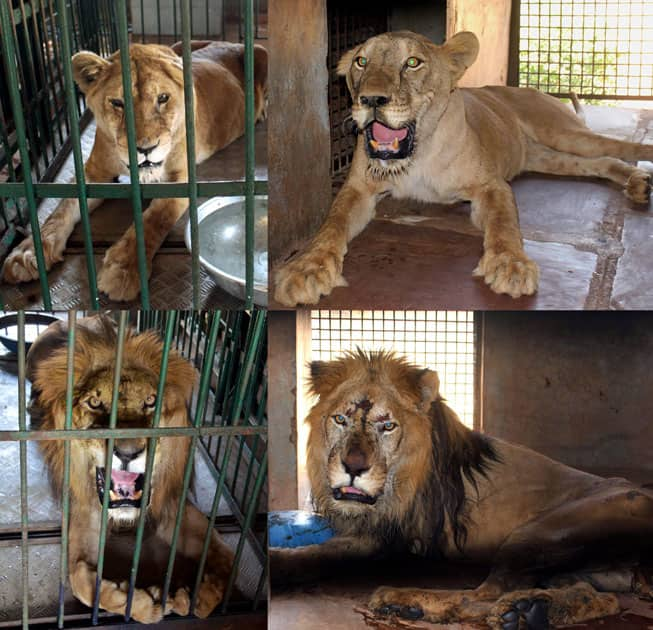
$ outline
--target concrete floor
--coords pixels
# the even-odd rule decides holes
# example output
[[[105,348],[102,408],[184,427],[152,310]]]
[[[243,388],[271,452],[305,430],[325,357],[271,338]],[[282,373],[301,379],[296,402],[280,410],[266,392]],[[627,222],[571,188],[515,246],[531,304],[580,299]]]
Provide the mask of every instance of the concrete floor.
[[[366,621],[367,602],[377,586],[387,586],[444,589],[467,589],[477,587],[483,580],[488,570],[478,567],[436,564],[429,568],[422,560],[410,559],[403,565],[376,566],[366,574],[362,569],[357,572],[348,566],[338,577],[322,579],[318,582],[291,587],[272,587],[269,611],[269,630],[359,630],[387,630],[405,628],[413,630],[442,630],[446,629],[467,630],[486,628],[481,624],[437,624],[421,621],[413,622],[402,625],[379,619]],[[631,595],[624,595],[619,597],[622,610],[620,615],[573,626],[590,630],[634,629],[645,630],[653,628],[653,602],[641,601]]]
[[[525,175],[513,182],[527,253],[540,265],[540,286],[537,295],[515,300],[507,296],[498,296],[471,275],[482,253],[482,235],[469,221],[469,203],[444,206],[388,200],[379,205],[376,218],[350,245],[343,272],[350,286],[336,289],[318,304],[322,308],[382,308],[498,309],[640,309],[653,307],[653,274],[649,269],[653,254],[653,215],[651,209],[633,204],[612,184],[597,180]],[[653,111],[589,105],[585,107],[588,125],[598,133],[653,144]],[[642,163],[643,167],[653,171],[653,163]]]
[[[191,258],[184,241],[184,232],[188,218],[187,211],[173,229],[154,259],[150,281],[150,300],[152,309],[190,308],[192,304]],[[48,274],[53,310],[84,309],[91,305],[81,226],[77,225],[67,244],[64,262],[55,266]],[[117,241],[131,224],[133,216],[130,201],[122,200],[106,200],[91,216],[91,228],[93,237],[96,269],[100,269],[104,254],[110,245]],[[240,138],[198,166],[197,181],[236,181],[244,179],[245,155],[245,138]],[[43,305],[38,281],[15,286],[0,283],[0,298],[7,309],[26,309],[41,310]],[[200,307],[205,308],[242,308],[243,302],[218,287],[212,277],[201,268],[200,287]],[[255,134],[256,152],[256,180],[267,180],[267,128],[264,122],[257,125]],[[95,128],[92,122],[82,135],[82,148],[85,159],[92,149]],[[114,303],[101,293],[100,300],[101,308],[139,308],[140,301]],[[74,166],[71,154],[56,178],[56,182],[68,182],[74,175]],[[45,199],[38,208],[41,221],[57,207],[58,199]]]

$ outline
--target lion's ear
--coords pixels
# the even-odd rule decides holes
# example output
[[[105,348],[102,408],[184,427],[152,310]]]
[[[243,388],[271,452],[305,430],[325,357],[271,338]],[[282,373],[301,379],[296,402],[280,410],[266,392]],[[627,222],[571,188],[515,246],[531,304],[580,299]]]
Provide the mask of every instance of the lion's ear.
[[[75,54],[72,58],[73,76],[81,91],[84,93],[97,81],[103,71],[110,63],[110,62],[91,52],[85,50]]]
[[[471,66],[478,56],[480,45],[477,37],[473,32],[465,31],[456,34],[448,40],[441,46],[440,51],[446,55],[451,70],[453,83],[457,82],[463,75],[466,70]]]
[[[312,361],[310,364],[309,386],[312,393],[321,397],[327,395],[335,389],[343,380],[343,376],[342,371],[343,365],[341,361],[332,361],[328,362],[322,361]]]
[[[428,410],[433,402],[437,400],[440,396],[439,390],[440,384],[439,378],[437,373],[438,372],[426,369],[420,373],[418,383],[421,396],[421,406],[423,410]]]
[[[358,51],[358,47],[350,50],[344,53],[340,59],[337,66],[337,72],[338,76],[345,76],[348,74],[355,56]]]

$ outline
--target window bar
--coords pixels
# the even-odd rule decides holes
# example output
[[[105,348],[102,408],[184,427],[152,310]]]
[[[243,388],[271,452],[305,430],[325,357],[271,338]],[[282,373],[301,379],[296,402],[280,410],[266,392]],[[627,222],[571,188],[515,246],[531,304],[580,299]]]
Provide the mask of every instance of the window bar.
[[[243,408],[244,394],[252,374],[253,366],[258,347],[262,340],[265,327],[265,311],[257,310],[252,313],[252,325],[254,331],[251,338],[252,342],[246,349],[245,358],[239,372],[238,384],[235,394],[235,402],[232,415],[232,425],[239,425],[238,419]],[[222,497],[233,435],[229,435],[226,441],[220,474],[216,487],[206,535],[197,573],[195,586],[191,598],[190,611],[193,611],[201,582],[209,549],[210,533],[213,529],[221,495]],[[228,598],[224,597],[221,609],[225,612]],[[234,562],[232,576],[237,571],[237,562]]]
[[[29,625],[29,578],[28,555],[28,516],[27,493],[27,467],[26,454],[27,444],[23,440],[19,447],[20,471],[21,533],[22,598],[22,628],[27,630]],[[19,421],[19,429],[26,432],[26,377],[25,344],[25,313],[22,309],[17,315],[18,333],[18,373],[19,383],[18,387]]]
[[[182,0],[181,10],[182,34],[182,48],[186,137],[188,178],[187,176],[188,187],[190,232],[191,238],[191,261],[193,296],[193,308],[198,310],[200,297],[199,285],[200,275],[199,252],[199,239],[197,205],[195,130],[195,121],[191,48],[190,44],[192,27],[191,5],[189,0]]]
[[[14,121],[23,171],[23,187],[28,206],[36,257],[44,310],[51,310],[51,302],[44,257],[33,182],[31,174],[31,164],[27,142],[25,120],[23,114],[19,87],[16,73],[12,63],[15,58],[15,50],[10,21],[9,5],[7,0],[0,0],[0,23],[2,46],[2,52],[5,62],[5,67],[10,99],[14,117]],[[18,204],[18,194],[15,199]]]
[[[34,163],[37,170],[37,178],[40,178],[39,171],[39,162],[38,149],[42,150],[44,166],[46,169],[49,164],[46,147],[46,138],[42,119],[37,102],[41,99],[38,93],[38,84],[34,70],[34,57],[25,10],[24,1],[20,0],[19,7],[14,13],[13,29],[17,44],[19,43],[18,30],[15,19],[16,15],[16,11],[20,11],[22,39],[25,46],[26,58],[25,58],[29,79],[26,78],[23,71],[23,64],[18,64],[18,70],[21,77],[22,92],[25,111],[30,113],[36,127],[36,137],[41,142],[35,142],[31,147],[34,157]],[[31,103],[27,93],[27,85],[36,88],[31,98]]]
[[[125,335],[129,312],[123,309],[120,314],[117,338],[117,346],[110,416],[109,422],[110,436],[107,441],[105,464],[105,475],[111,475],[112,464],[117,416],[121,374]],[[109,484],[105,483],[105,490],[103,494],[103,498],[96,573],[96,581],[92,617],[92,624],[97,626],[101,590],[108,519],[108,508],[110,495]]]
[[[62,58],[57,35],[56,22],[55,17],[56,13],[54,7],[53,0],[48,0],[49,17],[49,21],[51,29],[51,39],[53,46],[52,54],[57,70],[57,79],[60,90],[62,94],[65,90],[63,82],[64,75],[61,63]],[[70,129],[68,119],[65,115],[63,119],[66,134],[70,135]],[[59,114],[59,110],[57,110],[57,114]]]
[[[151,483],[151,479],[157,444],[157,438],[150,438],[148,442],[145,475],[141,505],[135,541],[135,545],[125,612],[125,621],[129,621],[130,617],[133,597],[138,570],[147,509],[149,502]],[[152,424],[153,428],[159,428],[160,419],[165,391],[169,354],[172,342],[172,338],[177,319],[177,311],[166,311],[166,328],[164,345],[162,355],[156,402]]]
[[[156,0],[157,20],[157,41],[160,45],[161,43],[161,34],[162,36],[161,29],[161,13],[160,0]]]
[[[173,41],[177,42],[177,0],[172,0],[173,20]]]
[[[145,248],[142,201],[141,195],[136,148],[136,133],[129,50],[126,0],[117,0],[118,18],[118,32],[124,96],[124,111],[128,142],[128,148],[131,194],[133,209],[139,275],[141,286],[141,307],[146,310],[150,308],[149,295],[147,254]]]
[[[65,588],[68,576],[68,555],[70,500],[70,470],[71,442],[67,440],[64,443],[64,465],[62,487],[62,516],[60,570],[59,603],[57,622],[57,627],[61,630],[64,626],[64,608]],[[75,311],[70,310],[68,316],[67,375],[65,429],[68,430],[72,428],[73,396],[75,383],[74,378],[75,326],[76,322]]]
[[[198,437],[196,433],[192,438],[184,473],[184,480],[174,529],[171,541],[171,547],[161,599],[162,610],[164,614],[172,576],[175,560],[178,537],[182,522],[186,509],[186,499],[189,488]],[[211,377],[211,361],[205,359],[202,370],[195,415],[193,425],[195,429],[199,429],[203,413],[207,400]],[[216,311],[216,316],[212,322],[209,333],[209,343],[207,356],[214,356],[220,322],[220,311]],[[191,601],[190,614],[193,609],[193,602]]]
[[[245,52],[244,62],[245,78],[245,130],[246,152],[245,185],[246,245],[246,291],[245,308],[250,310],[253,306],[254,284],[254,223],[255,137],[254,63],[253,20],[253,0],[244,0],[245,8],[245,36],[244,40]]]
[[[89,287],[91,302],[91,310],[99,309],[99,298],[96,280],[96,272],[87,195],[85,175],[81,144],[79,121],[75,91],[70,60],[72,55],[69,37],[69,31],[70,25],[66,8],[66,0],[57,0],[57,4],[60,21],[60,34],[63,58],[67,61],[64,65],[65,98],[71,125],[70,132],[74,161],[75,177],[78,188],[78,200],[84,240]]]
[[[266,448],[263,455],[257,476],[252,496],[248,506],[242,533],[239,539],[234,559],[234,567],[238,567],[244,548],[245,538],[245,533],[251,529],[252,522],[257,509],[259,499],[263,484],[266,477],[268,452]],[[221,612],[226,612],[227,607],[234,585],[237,571],[232,569],[225,591],[221,608]]]

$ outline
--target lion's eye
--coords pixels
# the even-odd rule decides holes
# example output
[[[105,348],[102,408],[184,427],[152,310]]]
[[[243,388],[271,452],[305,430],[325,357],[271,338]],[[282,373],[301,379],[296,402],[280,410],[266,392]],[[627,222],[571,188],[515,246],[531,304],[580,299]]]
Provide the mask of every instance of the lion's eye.
[[[156,396],[155,394],[151,394],[145,399],[144,404],[145,407],[154,407],[156,403]]]
[[[416,57],[409,57],[406,62],[406,66],[412,69],[414,69],[418,67],[423,63],[421,60]]]
[[[385,421],[382,426],[382,428],[384,432],[388,432],[393,430],[397,427],[397,423],[390,421]]]
[[[332,415],[334,422],[335,420],[336,424],[343,425],[346,423],[346,418],[343,414],[338,414],[333,416]]]
[[[122,99],[114,98],[115,99],[110,99],[110,104],[114,107],[119,109],[123,109],[124,107],[124,103]]]
[[[158,95],[158,99],[157,99],[159,104],[163,104],[168,102],[170,97],[169,98],[169,94],[165,93],[162,93]]]
[[[358,56],[355,60],[356,65],[360,68],[364,68],[368,63],[368,59],[367,58],[363,56]]]
[[[91,396],[87,401],[88,406],[92,409],[100,409],[102,406],[102,401],[98,398],[94,396]]]

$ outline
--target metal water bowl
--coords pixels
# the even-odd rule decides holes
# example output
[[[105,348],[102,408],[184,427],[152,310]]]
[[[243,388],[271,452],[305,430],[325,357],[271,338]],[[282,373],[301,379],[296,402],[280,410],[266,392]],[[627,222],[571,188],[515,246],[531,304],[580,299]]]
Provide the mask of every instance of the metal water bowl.
[[[245,233],[245,197],[241,196],[213,198],[198,206],[199,256],[200,262],[206,271],[210,273],[221,288],[238,298],[245,300],[245,280],[246,256]],[[267,196],[258,195],[254,201],[254,302],[260,306],[267,306],[268,273],[267,216]],[[185,241],[188,249],[192,251],[189,221],[185,233]]]

